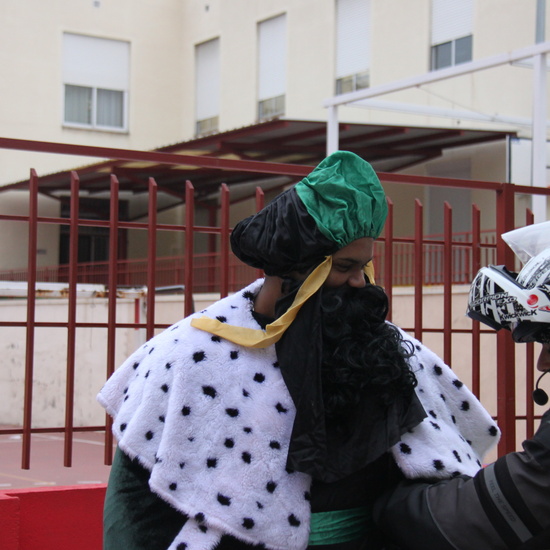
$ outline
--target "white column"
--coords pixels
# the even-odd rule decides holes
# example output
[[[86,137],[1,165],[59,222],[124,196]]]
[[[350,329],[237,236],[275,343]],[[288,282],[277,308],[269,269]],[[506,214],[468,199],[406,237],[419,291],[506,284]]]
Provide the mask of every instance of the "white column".
[[[533,57],[534,69],[533,96],[533,116],[532,139],[532,186],[539,187],[546,187],[546,165],[547,161],[546,154],[546,131],[547,109],[547,76],[546,53],[542,53]],[[533,196],[532,203],[532,207],[535,223],[547,221],[547,201],[545,196]]]
[[[339,134],[338,111],[338,106],[333,105],[328,107],[327,128],[326,148],[326,152],[327,156],[334,152],[338,151],[339,147]]]

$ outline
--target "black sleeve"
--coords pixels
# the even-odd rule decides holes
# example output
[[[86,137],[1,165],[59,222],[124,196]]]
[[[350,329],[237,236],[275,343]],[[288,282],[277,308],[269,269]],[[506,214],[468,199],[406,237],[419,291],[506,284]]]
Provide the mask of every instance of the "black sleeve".
[[[433,483],[408,481],[402,482],[393,490],[377,501],[375,508],[375,521],[391,540],[408,550],[466,550],[487,549],[550,550],[550,411],[546,411],[534,438],[523,443],[524,450],[503,456],[494,463],[482,469],[472,478],[465,476]]]

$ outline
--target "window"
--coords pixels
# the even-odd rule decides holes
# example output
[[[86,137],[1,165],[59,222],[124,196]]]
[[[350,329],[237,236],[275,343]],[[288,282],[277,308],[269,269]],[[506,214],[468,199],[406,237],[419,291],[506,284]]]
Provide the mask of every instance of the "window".
[[[219,130],[219,117],[220,77],[220,42],[218,38],[204,43],[200,44],[195,47],[195,65],[196,69],[195,88],[196,102],[195,100],[196,136],[202,136],[214,133]]]
[[[370,0],[336,0],[336,71],[335,94],[342,94],[369,87],[370,83]]]
[[[103,39],[81,35],[65,33],[63,39],[64,126],[120,131],[127,130],[127,111],[129,80],[129,43],[115,40]]]
[[[473,18],[473,0],[432,0],[432,36],[431,59],[431,69],[435,70],[471,61],[473,57],[473,38],[472,34]]]
[[[285,111],[286,76],[286,14],[258,23],[258,48],[259,56],[258,79],[258,120],[264,120],[284,115]]]

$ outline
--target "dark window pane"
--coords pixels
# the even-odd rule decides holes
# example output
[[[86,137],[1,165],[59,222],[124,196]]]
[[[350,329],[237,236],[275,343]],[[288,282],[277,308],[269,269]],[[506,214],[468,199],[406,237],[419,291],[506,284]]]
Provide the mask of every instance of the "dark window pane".
[[[435,70],[450,66],[452,65],[452,42],[448,42],[442,44],[436,45],[432,47],[432,69]]]
[[[472,59],[472,35],[470,35],[465,37],[457,39],[455,42],[455,64],[458,64],[471,61]]]

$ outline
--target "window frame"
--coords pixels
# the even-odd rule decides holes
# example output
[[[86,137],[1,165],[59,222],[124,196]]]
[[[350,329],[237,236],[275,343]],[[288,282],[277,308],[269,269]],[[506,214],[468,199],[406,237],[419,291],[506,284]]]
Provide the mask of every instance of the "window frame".
[[[469,34],[455,39],[436,44],[431,45],[430,54],[430,70],[435,71],[465,63],[471,62],[473,59],[473,34]],[[457,42],[470,38],[470,58],[466,60],[457,62],[456,57],[457,47]],[[436,64],[437,49],[448,44],[451,44],[451,60],[450,64],[438,66]]]
[[[63,47],[61,89],[61,110],[60,115],[62,128],[89,130],[125,134],[129,132],[129,104],[131,44],[128,40],[111,39],[73,32],[63,32]],[[78,92],[72,97],[69,87],[79,88],[87,91],[82,95],[88,95],[81,104],[78,100]],[[100,116],[108,123],[113,119],[121,125],[112,125],[99,122]],[[73,114],[77,115],[75,120],[70,119]],[[114,111],[115,116],[111,116]]]
[[[63,126],[69,128],[73,128],[120,133],[128,133],[128,92],[124,90],[117,90],[91,86],[85,86],[78,84],[72,84],[68,82],[63,82]],[[66,96],[67,86],[83,88],[91,90],[91,102],[90,113],[91,123],[85,123],[66,120]],[[99,90],[112,91],[122,94],[122,126],[109,126],[97,123],[98,109],[98,101],[97,99]]]

